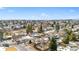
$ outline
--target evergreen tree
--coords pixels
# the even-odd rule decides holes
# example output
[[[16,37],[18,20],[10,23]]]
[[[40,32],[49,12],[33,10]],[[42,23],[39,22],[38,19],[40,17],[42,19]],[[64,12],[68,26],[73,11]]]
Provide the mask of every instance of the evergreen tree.
[[[71,28],[74,28],[74,25],[72,23]]]
[[[59,23],[57,23],[55,29],[56,27],[56,31],[59,32],[60,27]]]
[[[38,30],[38,33],[42,33],[43,32],[42,23],[41,24]]]
[[[66,35],[63,40],[63,43],[68,44],[69,44],[69,35]]]
[[[68,41],[76,41],[77,40],[76,36],[72,31],[72,30],[65,29],[66,34],[63,40],[64,43],[67,44],[70,42]]]
[[[30,33],[32,33],[32,24],[27,24],[27,26],[26,30],[27,34]]]
[[[51,27],[54,27],[54,24],[51,24]]]
[[[4,32],[0,31],[0,41],[3,41],[3,33]]]
[[[50,44],[49,49],[52,51],[57,51],[57,43],[54,37],[53,36],[51,40],[50,38]]]

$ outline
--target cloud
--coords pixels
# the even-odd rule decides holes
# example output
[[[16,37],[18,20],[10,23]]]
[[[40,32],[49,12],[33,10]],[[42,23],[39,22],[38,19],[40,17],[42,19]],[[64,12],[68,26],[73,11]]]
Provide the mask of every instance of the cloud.
[[[28,19],[39,20],[43,20],[48,18],[48,15],[46,13],[42,13],[38,15],[33,15],[25,17]]]
[[[48,16],[49,15],[45,13],[41,13],[39,19],[46,19]]]
[[[39,20],[40,19],[46,19],[44,20],[50,19],[48,20],[52,19],[52,15],[50,15],[46,13],[41,13]]]

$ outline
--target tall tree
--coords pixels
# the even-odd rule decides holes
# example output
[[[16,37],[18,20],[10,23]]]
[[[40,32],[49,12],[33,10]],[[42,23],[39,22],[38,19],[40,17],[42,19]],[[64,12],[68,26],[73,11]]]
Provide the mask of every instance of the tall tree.
[[[52,51],[57,51],[57,43],[54,37],[53,36],[51,40],[50,38],[50,42],[49,49]]]
[[[3,33],[4,32],[0,31],[0,41],[3,41]]]
[[[58,22],[55,27],[57,32],[59,32],[60,26]]]
[[[42,33],[43,32],[42,23],[41,24],[38,30],[38,33]]]
[[[30,33],[32,33],[32,24],[27,24],[27,26],[26,30],[27,34]]]

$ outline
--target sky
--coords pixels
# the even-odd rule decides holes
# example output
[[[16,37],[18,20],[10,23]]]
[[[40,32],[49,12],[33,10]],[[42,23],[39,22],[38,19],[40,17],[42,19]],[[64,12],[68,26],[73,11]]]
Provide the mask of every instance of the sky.
[[[45,20],[58,19],[79,19],[79,7],[0,7],[0,19],[21,19],[34,20]]]

